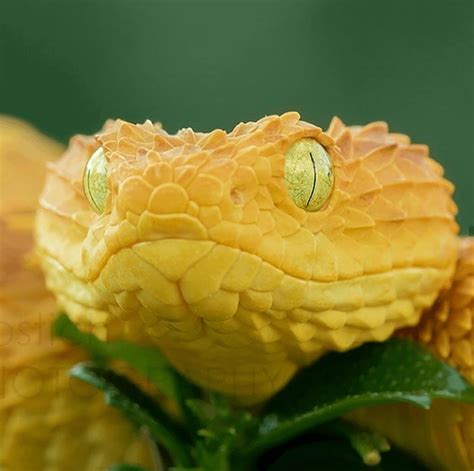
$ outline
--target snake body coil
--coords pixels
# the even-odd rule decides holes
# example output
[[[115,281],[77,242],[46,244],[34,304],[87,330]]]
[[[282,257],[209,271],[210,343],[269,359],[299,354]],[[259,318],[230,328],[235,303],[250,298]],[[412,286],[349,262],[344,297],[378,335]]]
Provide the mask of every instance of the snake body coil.
[[[101,394],[77,380],[70,379],[67,372],[74,364],[85,359],[85,353],[50,336],[50,326],[58,309],[53,295],[46,290],[43,276],[32,255],[34,216],[45,170],[45,162],[57,157],[63,150],[60,146],[21,122],[0,117],[0,172],[2,183],[2,204],[0,208],[0,232],[2,251],[0,262],[0,471],[102,471],[116,463],[127,461],[149,467],[152,463],[148,443],[114,410],[105,404]]]

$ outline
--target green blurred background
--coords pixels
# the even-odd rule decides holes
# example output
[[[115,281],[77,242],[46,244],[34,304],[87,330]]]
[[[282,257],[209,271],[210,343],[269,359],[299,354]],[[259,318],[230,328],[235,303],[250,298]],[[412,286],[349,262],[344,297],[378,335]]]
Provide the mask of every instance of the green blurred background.
[[[474,29],[473,0],[246,0],[0,0],[0,111],[29,120],[46,133],[64,141],[73,133],[91,133],[98,129],[107,117],[120,117],[130,121],[160,120],[170,132],[189,125],[197,130],[230,129],[239,121],[255,120],[266,114],[298,110],[305,120],[326,127],[334,113],[352,124],[382,119],[388,121],[393,130],[410,134],[415,142],[429,143],[434,157],[444,165],[448,176],[457,186],[456,198],[461,210],[459,218],[465,233],[474,225],[473,171],[474,75]]]

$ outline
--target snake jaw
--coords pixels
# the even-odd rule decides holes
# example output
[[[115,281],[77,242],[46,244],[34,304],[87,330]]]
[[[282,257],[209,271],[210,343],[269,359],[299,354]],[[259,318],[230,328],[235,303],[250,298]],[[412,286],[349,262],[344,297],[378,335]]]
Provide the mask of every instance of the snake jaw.
[[[428,158],[427,147],[411,145],[405,136],[390,134],[382,122],[351,130],[335,119],[327,135],[315,126],[300,121],[296,112],[239,125],[229,134],[219,130],[206,134],[183,130],[173,136],[152,124],[136,125],[117,120],[94,139],[79,138],[49,176],[38,220],[38,241],[48,282],[67,312],[77,320],[112,337],[135,338],[156,343],[179,369],[203,386],[220,390],[247,402],[257,402],[281,388],[301,365],[308,364],[329,350],[343,351],[370,340],[383,341],[397,328],[417,323],[423,310],[432,305],[444,285],[451,279],[456,257],[457,243],[451,185],[443,179],[440,167]],[[297,140],[314,139],[327,150],[334,169],[334,188],[326,205],[314,213],[296,206],[285,182],[285,153]],[[101,145],[109,162],[110,206],[102,216],[93,214],[77,185],[87,158]]]

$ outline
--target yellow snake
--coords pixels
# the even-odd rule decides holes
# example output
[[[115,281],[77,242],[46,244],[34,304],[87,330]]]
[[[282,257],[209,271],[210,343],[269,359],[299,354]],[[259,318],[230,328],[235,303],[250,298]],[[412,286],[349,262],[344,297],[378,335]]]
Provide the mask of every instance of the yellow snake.
[[[390,133],[382,121],[350,129],[335,117],[327,131],[302,121],[296,112],[239,125],[229,133],[219,130],[206,134],[184,129],[173,136],[150,122],[138,126],[120,120],[108,123],[95,138],[75,137],[61,159],[50,166],[38,213],[36,228],[37,250],[49,289],[55,293],[59,305],[81,326],[108,338],[120,338],[155,343],[178,369],[200,385],[224,392],[245,403],[260,402],[281,388],[299,368],[331,350],[344,351],[368,341],[384,341],[398,328],[417,325],[425,312],[418,338],[460,368],[469,378],[471,351],[472,288],[465,288],[466,307],[451,307],[450,287],[455,277],[462,285],[468,276],[461,260],[456,271],[459,244],[451,184],[443,178],[443,169],[429,157],[427,146],[411,144],[407,136]],[[431,435],[430,421],[420,422],[422,431],[407,427],[404,432],[380,429],[388,436],[440,469],[472,469],[472,410],[466,406],[462,414],[449,407],[444,413],[421,412],[451,425],[438,428],[438,435],[456,436],[459,447],[449,455]],[[385,411],[353,418],[366,424],[390,413]],[[451,330],[446,323],[455,309],[460,310]],[[460,432],[459,423],[463,420],[468,425]]]

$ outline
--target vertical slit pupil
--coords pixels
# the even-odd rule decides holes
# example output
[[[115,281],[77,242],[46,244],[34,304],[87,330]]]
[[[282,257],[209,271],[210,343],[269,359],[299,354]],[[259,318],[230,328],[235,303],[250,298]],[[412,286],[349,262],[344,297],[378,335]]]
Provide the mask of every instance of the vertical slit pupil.
[[[311,201],[312,198],[315,190],[316,182],[316,166],[314,158],[311,152],[309,152],[313,168],[313,179],[312,188],[310,194],[310,195],[307,201],[306,206],[308,206]]]

